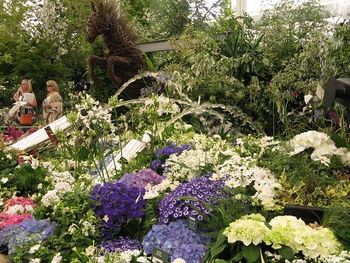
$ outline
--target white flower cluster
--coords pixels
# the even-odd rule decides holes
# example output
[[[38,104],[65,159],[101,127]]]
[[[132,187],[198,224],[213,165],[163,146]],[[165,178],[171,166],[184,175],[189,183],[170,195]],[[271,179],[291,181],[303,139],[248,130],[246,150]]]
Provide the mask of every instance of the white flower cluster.
[[[73,177],[68,171],[62,172],[53,171],[51,172],[52,176],[52,179],[54,187],[54,189],[50,190],[42,197],[41,201],[45,207],[54,206],[60,199],[60,195],[64,194],[64,193],[72,191],[72,186],[74,182],[75,181]]]
[[[272,172],[264,168],[259,167],[255,165],[254,159],[250,157],[241,157],[236,153],[232,153],[230,158],[216,168],[216,174],[212,175],[214,179],[226,178],[225,181],[225,185],[231,188],[245,187],[253,183],[253,186],[256,191],[255,195],[251,198],[256,201],[259,202],[267,209],[272,209],[275,205],[275,198],[277,194],[277,190],[282,188],[282,187]]]
[[[283,245],[288,246],[296,253],[300,251],[306,256],[312,258],[316,258],[320,256],[324,257],[337,254],[340,248],[340,244],[336,239],[333,233],[330,229],[322,227],[313,228],[310,226],[305,224],[304,221],[293,216],[277,216],[271,220],[269,224],[271,227],[264,240],[266,244],[271,245],[275,249],[280,249]]]
[[[347,149],[343,148],[337,148],[333,140],[326,134],[321,132],[313,131],[308,131],[295,136],[290,142],[290,145],[294,150],[288,154],[291,156],[298,154],[309,148],[313,148],[313,151],[311,155],[311,159],[315,161],[319,161],[324,164],[328,166],[330,162],[330,156],[336,155],[340,156],[342,162],[346,165],[350,165],[350,153]]]
[[[8,207],[5,213],[15,215],[15,214],[32,213],[34,212],[34,209],[32,205],[25,205],[25,206],[18,204],[16,204]]]
[[[144,195],[143,199],[152,199],[159,196],[160,194],[168,189],[169,189],[172,191],[181,183],[178,181],[173,181],[168,179],[164,179],[161,183],[156,185],[148,184],[145,188],[146,191]]]
[[[75,106],[79,114],[79,118],[82,122],[89,130],[96,129],[96,125],[106,130],[111,131],[115,131],[115,128],[111,121],[111,112],[110,114],[111,109],[108,107],[102,107],[99,102],[89,95],[85,94],[80,103]],[[91,127],[93,124],[93,128]]]
[[[183,151],[180,155],[173,154],[169,157],[164,165],[165,169],[165,176],[174,180],[181,179],[191,180],[192,179],[202,175],[200,171],[208,165],[213,166],[219,164],[221,155],[231,154],[231,151],[228,151],[226,141],[220,139],[220,137],[210,138],[204,135],[195,135],[190,142],[192,149]]]
[[[225,229],[223,233],[228,239],[228,243],[235,243],[240,240],[246,246],[252,244],[257,245],[261,243],[265,237],[269,230],[265,222],[265,218],[259,214],[251,214],[243,217],[233,222]]]
[[[161,94],[160,96],[155,96],[151,98],[146,99],[144,108],[141,108],[141,112],[147,112],[148,109],[154,107],[156,108],[156,113],[157,111],[158,116],[162,116],[164,114],[176,114],[180,112],[180,110],[179,106],[175,103],[171,102],[170,99]]]
[[[227,236],[229,244],[239,241],[243,242],[247,246],[251,244],[257,245],[264,242],[268,245],[272,245],[272,248],[279,249],[283,246],[288,246],[296,253],[302,252],[306,257],[314,259],[320,256],[327,257],[331,255],[335,255],[339,252],[340,244],[336,239],[332,231],[327,228],[319,227],[313,228],[305,224],[302,220],[292,216],[278,216],[274,218],[266,225],[264,217],[259,214],[251,214],[243,217],[231,223],[225,230],[223,234]]]

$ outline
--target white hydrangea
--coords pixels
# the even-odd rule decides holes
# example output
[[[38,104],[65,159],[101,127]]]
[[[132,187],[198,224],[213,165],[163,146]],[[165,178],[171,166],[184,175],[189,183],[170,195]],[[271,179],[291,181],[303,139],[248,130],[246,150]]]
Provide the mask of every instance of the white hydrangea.
[[[233,222],[225,229],[223,233],[227,238],[229,243],[233,244],[240,240],[246,246],[252,244],[257,245],[261,243],[265,237],[269,230],[265,223],[265,218],[258,214],[253,214],[241,218]]]
[[[295,136],[289,143],[293,150],[288,154],[291,156],[298,154],[309,148],[313,148],[313,151],[311,155],[311,159],[315,161],[319,161],[324,164],[328,166],[330,162],[330,156],[335,155],[339,155],[341,159],[345,165],[350,165],[350,153],[347,149],[343,148],[337,148],[333,140],[326,134],[321,132],[313,131],[308,131]]]
[[[185,260],[181,258],[178,258],[173,261],[171,262],[174,263],[186,263],[186,261]]]
[[[321,227],[313,228],[305,224],[304,221],[293,216],[277,216],[271,220],[269,224],[271,227],[264,240],[266,244],[271,245],[274,249],[278,249],[284,246],[289,246],[297,254],[300,250],[306,256],[312,258],[316,258],[320,256],[324,256],[333,255],[337,253],[340,247],[340,243],[336,239],[332,231],[326,228]]]

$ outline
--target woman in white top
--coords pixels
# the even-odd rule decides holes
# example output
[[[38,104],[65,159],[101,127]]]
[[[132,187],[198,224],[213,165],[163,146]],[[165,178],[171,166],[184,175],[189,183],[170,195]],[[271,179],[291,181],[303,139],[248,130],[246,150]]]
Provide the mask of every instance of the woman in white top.
[[[32,113],[30,114],[34,115],[34,109],[37,105],[37,101],[35,95],[32,90],[31,80],[27,79],[23,79],[21,82],[20,87],[14,95],[13,98],[16,102],[16,103],[12,108],[9,113],[9,117],[11,118],[17,115],[17,119],[20,121],[21,110],[27,113]],[[21,102],[26,102],[26,104],[24,105],[18,103]]]
[[[20,87],[14,95],[13,98],[16,102],[21,101],[23,101],[25,93],[31,93],[34,95],[32,101],[27,101],[27,105],[33,107],[33,108],[37,106],[37,101],[32,89],[31,81],[28,79],[23,79],[21,82]]]

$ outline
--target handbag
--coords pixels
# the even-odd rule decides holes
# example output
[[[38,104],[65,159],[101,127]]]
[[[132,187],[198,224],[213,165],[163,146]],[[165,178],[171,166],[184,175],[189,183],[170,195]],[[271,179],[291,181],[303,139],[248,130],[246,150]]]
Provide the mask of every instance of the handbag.
[[[23,126],[28,126],[32,125],[33,119],[33,113],[31,109],[31,108],[26,107],[22,107],[20,113],[20,124]]]

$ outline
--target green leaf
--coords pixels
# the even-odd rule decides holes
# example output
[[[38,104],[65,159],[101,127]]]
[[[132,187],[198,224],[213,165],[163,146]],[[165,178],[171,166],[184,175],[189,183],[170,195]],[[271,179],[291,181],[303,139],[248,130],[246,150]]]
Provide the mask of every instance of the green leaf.
[[[218,255],[225,249],[227,245],[226,240],[226,236],[223,235],[224,228],[219,233],[216,241],[213,245],[210,250],[211,256],[213,258],[214,258]]]
[[[294,254],[293,250],[289,247],[287,246],[286,246],[282,247],[282,248],[278,250],[279,254],[280,255],[285,259],[292,260],[294,258]]]
[[[258,260],[260,256],[259,249],[257,246],[253,245],[248,245],[250,246],[244,246],[242,249],[242,254],[244,258],[249,262],[247,263],[252,263],[257,261]]]
[[[239,253],[235,255],[232,259],[232,261],[237,262],[241,261],[241,260],[243,257],[242,253]]]
[[[217,259],[213,262],[218,263],[228,263],[229,261],[224,260],[220,259]]]

